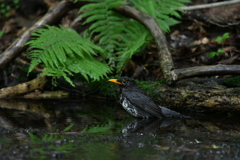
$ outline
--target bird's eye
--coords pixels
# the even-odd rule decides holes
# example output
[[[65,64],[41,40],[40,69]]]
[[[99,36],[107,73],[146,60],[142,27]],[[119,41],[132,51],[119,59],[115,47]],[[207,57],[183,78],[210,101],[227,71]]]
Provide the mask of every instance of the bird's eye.
[[[122,83],[123,84],[125,85],[127,82],[126,80],[123,80]]]

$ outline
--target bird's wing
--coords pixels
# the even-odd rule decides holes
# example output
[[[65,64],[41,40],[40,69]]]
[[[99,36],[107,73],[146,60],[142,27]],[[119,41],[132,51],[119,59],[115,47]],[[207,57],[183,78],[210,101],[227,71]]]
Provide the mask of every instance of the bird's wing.
[[[135,106],[157,117],[162,118],[164,117],[162,113],[161,108],[157,105],[147,96],[141,93],[137,92],[125,92],[124,94],[129,101]]]

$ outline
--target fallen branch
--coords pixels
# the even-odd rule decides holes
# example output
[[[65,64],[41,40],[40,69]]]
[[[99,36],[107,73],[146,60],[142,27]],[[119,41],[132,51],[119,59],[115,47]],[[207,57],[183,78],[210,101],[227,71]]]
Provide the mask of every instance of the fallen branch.
[[[178,78],[178,80],[185,78],[201,76],[205,76],[210,75],[208,76],[217,75],[240,75],[240,66],[238,65],[213,65],[209,66],[201,66],[193,67],[178,69],[173,70],[174,74],[176,74]]]
[[[46,76],[42,75],[39,76],[33,80],[32,80],[28,82],[22,83],[15,86],[9,87],[4,88],[0,89],[0,98],[6,98],[13,97],[15,96],[24,94],[29,93],[33,91],[38,89],[42,89],[45,85],[47,81],[46,78]]]
[[[60,99],[69,98],[69,92],[59,91],[44,91],[46,92],[41,93],[43,92],[33,92],[23,96],[23,98],[30,99]]]

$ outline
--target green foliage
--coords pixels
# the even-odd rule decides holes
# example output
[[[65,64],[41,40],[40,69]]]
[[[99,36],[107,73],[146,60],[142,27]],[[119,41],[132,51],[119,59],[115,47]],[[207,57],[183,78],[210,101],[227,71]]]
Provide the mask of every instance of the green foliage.
[[[239,87],[240,85],[240,77],[233,77],[235,78],[231,78],[225,81],[228,85],[229,84],[234,85]]]
[[[127,31],[126,30],[126,35],[127,33],[126,40],[122,42],[124,42],[123,48],[122,48],[116,53],[119,55],[117,59],[118,63],[117,67],[117,73],[120,73],[123,67],[126,63],[134,54],[143,50],[144,50],[147,45],[147,42],[151,40],[152,38],[148,30],[147,30],[140,24],[136,21],[130,21],[126,27]]]
[[[229,38],[229,32],[224,33],[222,36],[218,36],[216,39],[217,43],[219,43],[219,44],[223,42],[225,40]]]
[[[89,128],[85,128],[81,133],[91,134],[94,133],[109,133],[114,127],[114,123],[111,121],[108,122],[110,123],[103,125],[92,126]]]
[[[175,9],[186,6],[182,3],[188,3],[191,1],[187,0],[155,0],[157,1],[149,0],[133,0],[135,1],[131,1],[134,5],[135,7],[144,12],[148,14],[153,18],[154,18],[164,32],[168,32],[170,31],[169,26],[171,26],[179,23],[180,22],[173,18],[174,17],[179,18],[181,17],[179,13],[175,10],[173,10],[173,8]],[[183,10],[178,9],[178,10],[183,12]]]
[[[8,17],[10,16],[9,11],[14,8],[18,8],[19,6],[19,0],[14,0],[10,1],[4,0],[0,0],[0,16],[3,15],[4,17]]]
[[[58,139],[59,139],[59,136],[55,136],[51,135],[48,133],[43,134],[43,136],[41,137],[34,134],[35,133],[28,132],[29,138],[30,138],[30,142],[34,144],[40,144],[44,142],[53,142]]]
[[[102,134],[105,135],[109,135],[117,133],[119,133],[121,128],[125,125],[126,125],[126,121],[127,123],[129,119],[121,120],[122,121],[118,120],[108,119],[109,120],[105,123],[101,123],[103,122],[97,124],[88,126],[84,128],[81,132],[81,133],[88,134],[93,134],[98,133],[98,136]],[[130,118],[132,118],[131,116]]]
[[[136,82],[138,85],[140,87],[144,90],[149,97],[151,97],[151,99],[156,100],[157,100],[159,95],[158,92],[154,92],[156,91],[156,84],[165,84],[167,83],[163,80],[159,81],[153,81],[155,82],[151,81],[140,81],[136,80]]]
[[[36,65],[41,64],[45,67],[44,74],[50,76],[58,78],[62,76],[72,85],[75,86],[71,80],[68,76],[74,73],[81,73],[83,77],[87,80],[90,78],[94,80],[98,80],[104,77],[107,73],[111,73],[109,67],[105,64],[100,62],[93,57],[94,55],[96,56],[98,52],[102,57],[106,57],[105,52],[98,46],[92,43],[90,39],[85,37],[81,37],[75,30],[69,28],[59,27],[61,28],[47,26],[47,29],[39,29],[31,35],[35,37],[26,44],[30,46],[30,50],[29,55],[32,59],[30,68],[29,69],[29,73],[33,70]]]
[[[135,53],[145,44],[146,40],[150,35],[148,31],[141,24],[134,20],[125,17],[111,10],[113,8],[126,3],[122,0],[103,0],[98,3],[94,3],[88,4],[84,6],[80,9],[80,12],[84,12],[82,16],[87,18],[85,23],[94,23],[90,27],[86,32],[90,34],[91,38],[95,39],[100,38],[98,45],[102,47],[108,54],[108,62],[109,66],[117,68],[118,72],[119,73],[126,61],[130,59],[133,54]],[[120,62],[116,66],[116,62]]]
[[[0,29],[0,38],[3,36],[4,32],[5,31],[1,31]]]
[[[57,78],[62,76],[72,85],[74,85],[69,76],[80,72],[84,78],[87,79],[99,80],[111,72],[111,69],[115,69],[117,74],[120,75],[122,69],[126,62],[136,53],[141,51],[152,41],[152,37],[148,30],[143,25],[136,21],[125,17],[112,10],[113,8],[127,3],[123,0],[100,0],[95,3],[89,3],[80,8],[80,12],[82,13],[82,17],[86,19],[85,23],[91,23],[89,29],[85,31],[84,37],[79,36],[74,30],[61,27],[60,28],[47,26],[47,29],[40,29],[33,33],[34,39],[27,43],[30,47],[30,57],[32,57],[32,61],[29,70],[30,73],[36,65],[41,64],[45,67],[44,74]],[[178,23],[172,16],[179,18],[180,14],[171,8],[177,8],[183,6],[182,2],[190,2],[187,0],[153,0],[149,1],[141,0],[136,0],[131,3],[141,10],[151,15],[160,25],[164,31],[168,31],[171,25]],[[93,57],[99,55],[108,63],[100,62]],[[90,39],[96,40],[96,44],[92,43]],[[87,34],[89,38],[85,38]]]
[[[92,23],[90,27],[87,31],[93,39],[99,39],[98,44],[100,46],[108,53],[108,63],[110,67],[116,68],[118,76],[120,75],[122,68],[129,59],[136,53],[144,50],[148,43],[148,41],[152,40],[152,37],[147,29],[138,22],[132,19],[129,19],[111,10],[113,8],[126,3],[122,0],[102,0],[97,3],[93,3],[83,6],[79,11],[83,13],[82,16],[86,18],[86,23]],[[135,0],[130,3],[130,5],[133,5],[152,16],[160,25],[164,31],[169,31],[169,27],[179,22],[170,16],[174,16],[180,19],[180,16],[177,11],[170,9],[185,6],[181,3],[190,1],[186,0],[160,0],[156,1],[150,0],[151,1],[141,0]]]
[[[63,132],[67,132],[71,130],[71,128],[75,125],[73,123],[71,124],[63,130]]]
[[[217,52],[210,52],[209,56],[210,58],[214,58],[215,56],[219,56],[220,54],[226,52],[222,49],[218,49]]]
[[[224,33],[222,36],[218,36],[216,39],[217,43],[221,44],[222,43],[227,39],[229,38],[229,33],[228,32]],[[220,54],[226,52],[221,48],[219,49],[215,52],[215,51],[210,53],[209,56],[210,58],[214,58],[215,56],[219,56]]]
[[[90,90],[87,92],[91,92],[90,93],[95,91],[98,90],[100,95],[107,97],[110,99],[112,98],[116,98],[118,95],[118,91],[117,93],[116,86],[117,88],[116,84],[112,83],[110,83],[109,84],[108,79],[101,79],[100,81],[96,81],[91,83],[90,86]]]
[[[49,159],[48,151],[50,150],[53,152],[60,152],[65,154],[69,153],[67,152],[73,148],[74,148],[74,143],[62,143],[63,142],[66,140],[66,136],[64,135],[59,134],[53,135],[55,134],[50,134],[49,132],[42,134],[39,136],[33,133],[29,132],[28,133],[29,137],[31,146],[33,146],[32,151],[39,154],[38,159]],[[32,158],[32,159],[36,159],[36,155],[35,154]],[[60,143],[61,141],[61,145],[58,145],[59,141]]]

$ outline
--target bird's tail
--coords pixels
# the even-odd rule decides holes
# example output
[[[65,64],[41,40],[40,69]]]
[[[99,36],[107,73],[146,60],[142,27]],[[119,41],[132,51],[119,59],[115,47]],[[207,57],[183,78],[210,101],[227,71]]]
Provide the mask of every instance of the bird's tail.
[[[172,118],[176,117],[181,118],[188,118],[188,117],[181,114],[177,112],[162,106],[158,106],[161,108],[162,112],[163,115],[167,118]]]

